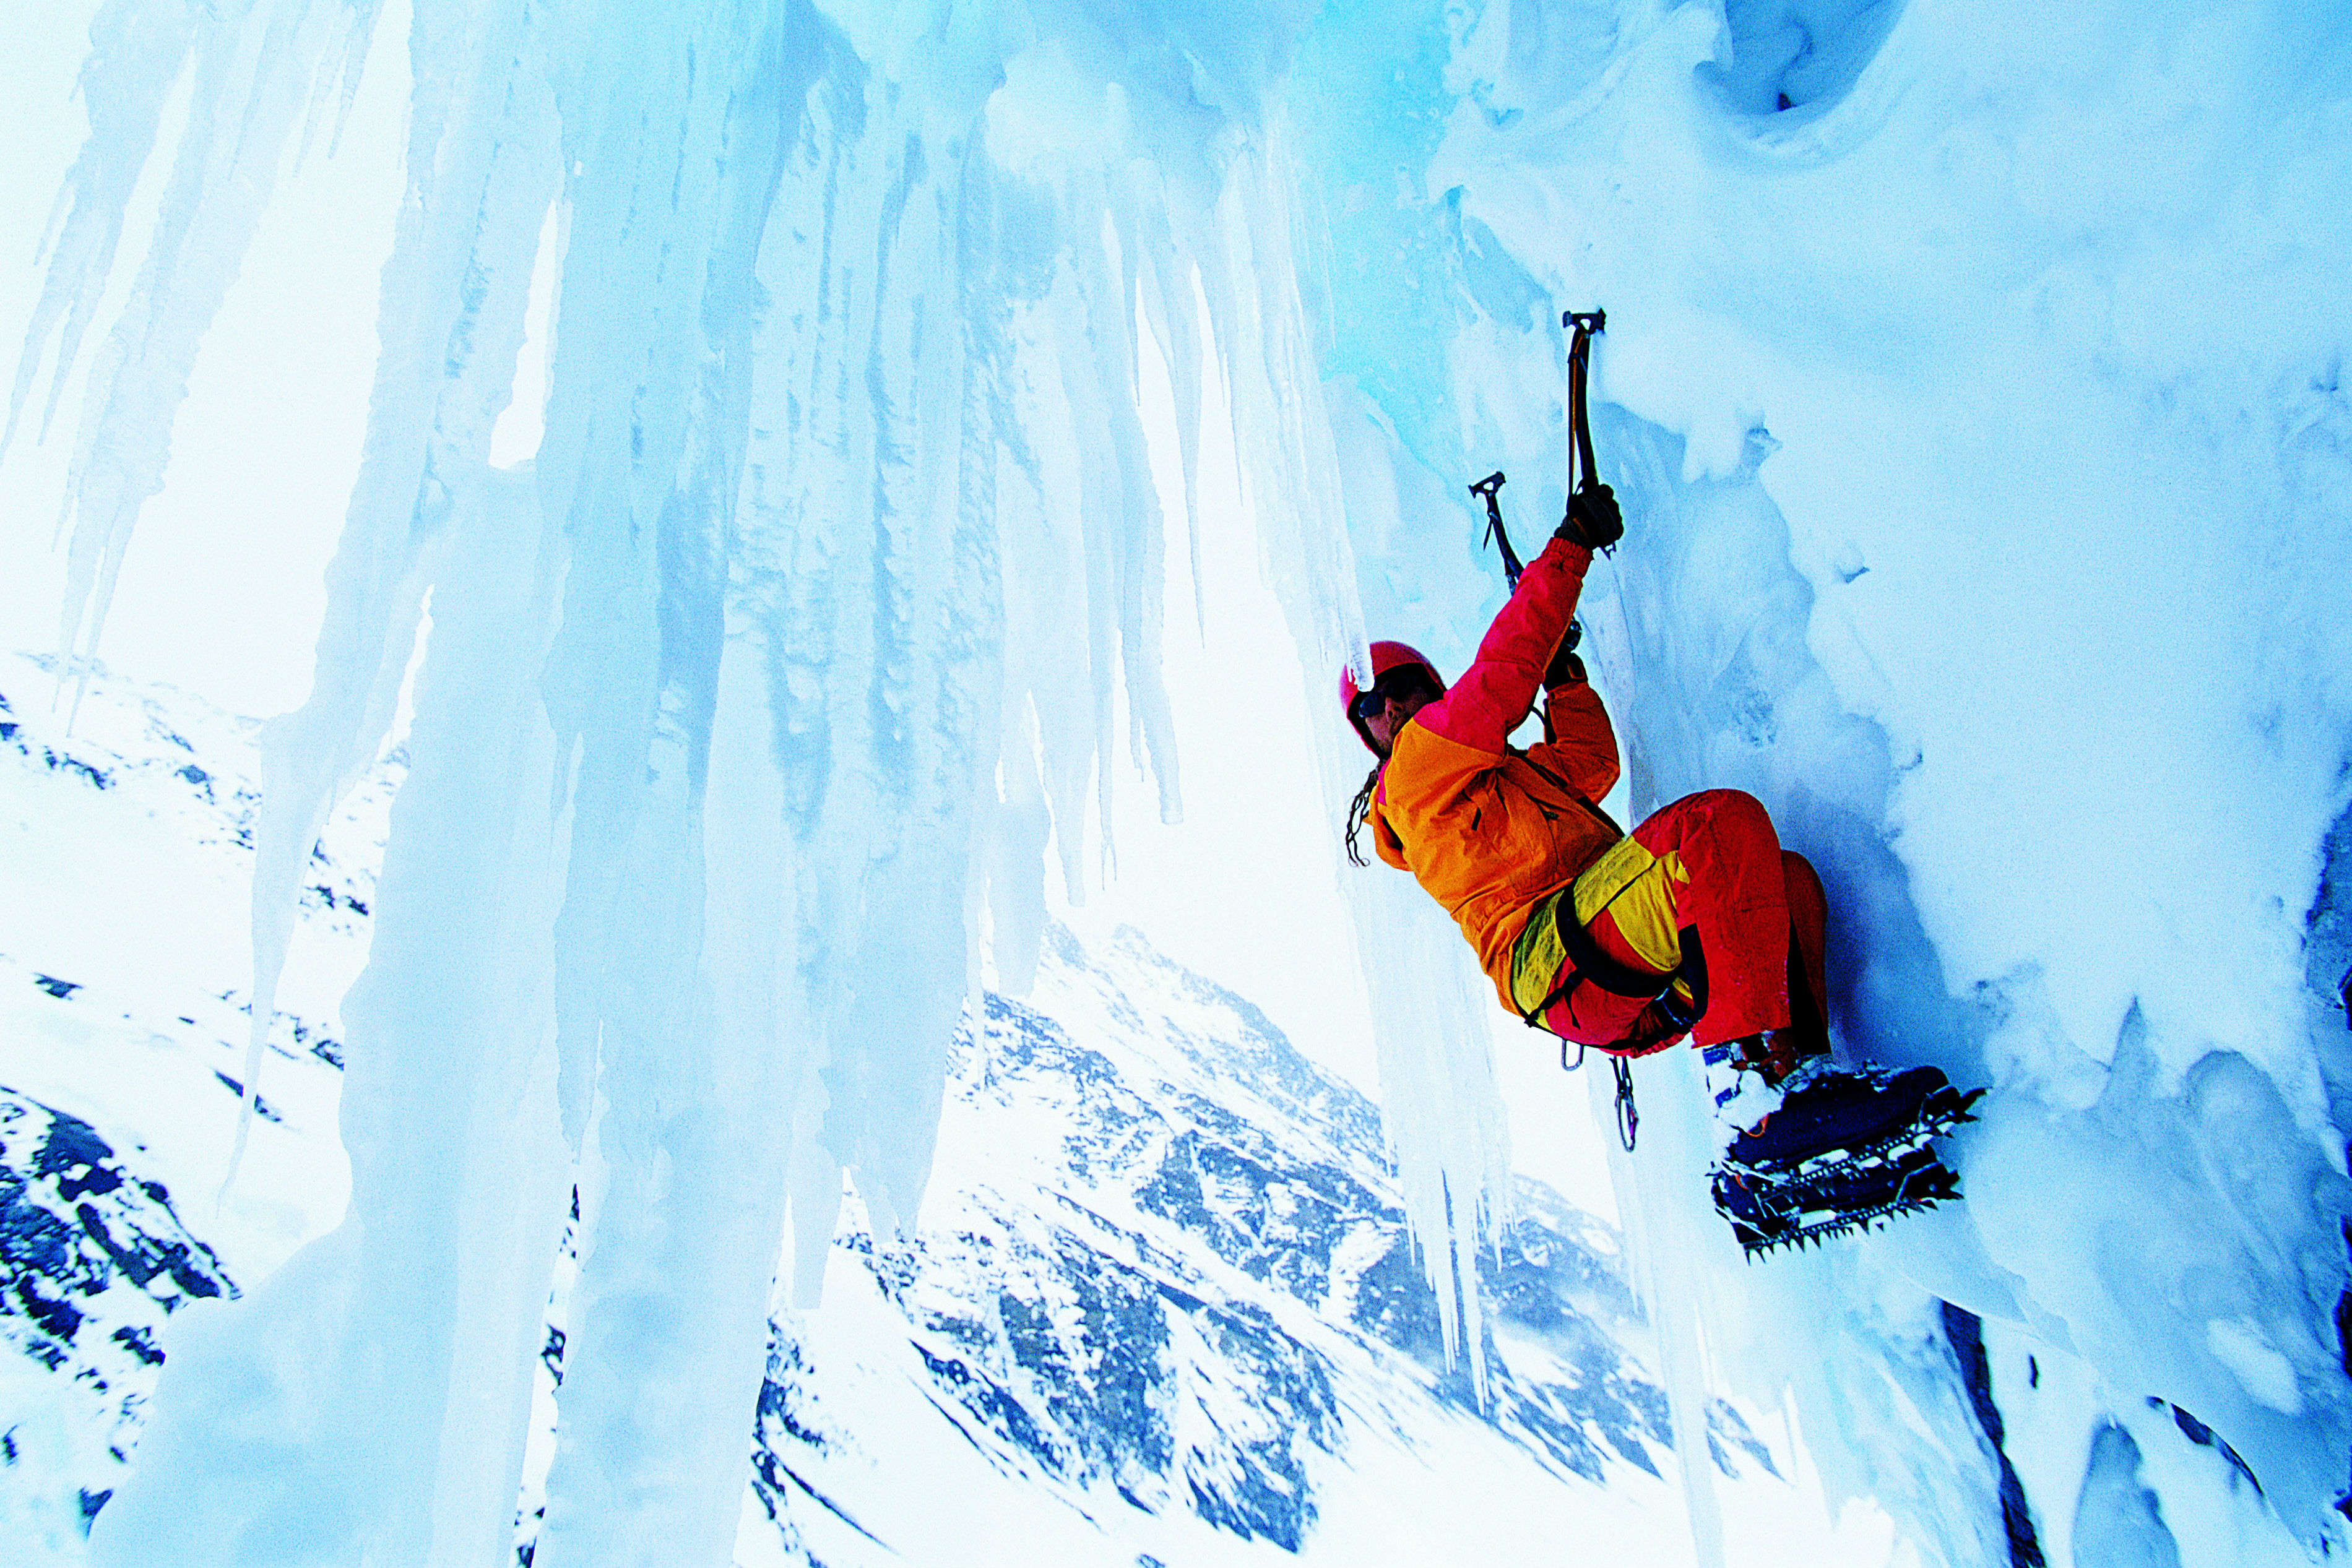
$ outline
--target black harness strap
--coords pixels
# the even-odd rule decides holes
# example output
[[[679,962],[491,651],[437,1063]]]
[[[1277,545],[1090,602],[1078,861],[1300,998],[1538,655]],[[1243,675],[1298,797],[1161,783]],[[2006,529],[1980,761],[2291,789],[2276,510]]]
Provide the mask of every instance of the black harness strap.
[[[1555,904],[1555,925],[1571,967],[1600,989],[1619,997],[1654,999],[1670,987],[1674,977],[1635,967],[1620,961],[1601,947],[1588,927],[1575,919],[1571,894],[1570,906],[1564,911]]]
[[[1546,1028],[1542,1019],[1556,1005],[1567,998],[1580,984],[1589,981],[1601,989],[1620,997],[1654,1001],[1665,995],[1683,968],[1661,975],[1625,965],[1601,948],[1586,925],[1575,919],[1571,889],[1551,905],[1555,927],[1567,957],[1562,978],[1542,1000],[1522,1016],[1530,1028]],[[1696,930],[1685,934],[1696,940]]]
[[[1574,919],[1573,894],[1567,894],[1565,912],[1560,902],[1553,903],[1553,919],[1567,958],[1561,981],[1535,1007],[1523,1014],[1523,1021],[1532,1028],[1547,1028],[1542,1019],[1554,1006],[1566,999],[1579,985],[1588,981],[1609,994],[1658,1004],[1669,1022],[1688,1030],[1706,1010],[1708,996],[1704,951],[1695,926],[1684,926],[1677,935],[1681,958],[1674,970],[1662,974],[1628,966],[1601,949],[1587,926]],[[1690,1001],[1686,1009],[1673,1003],[1671,991],[1678,979],[1689,988]]]

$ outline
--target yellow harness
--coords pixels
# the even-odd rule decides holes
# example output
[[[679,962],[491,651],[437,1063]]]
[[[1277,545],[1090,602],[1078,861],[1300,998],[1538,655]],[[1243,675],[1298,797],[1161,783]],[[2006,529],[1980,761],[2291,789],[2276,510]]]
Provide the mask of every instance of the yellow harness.
[[[1562,968],[1571,956],[1559,930],[1565,920],[1585,928],[1606,909],[1622,937],[1656,977],[1661,991],[1683,962],[1682,946],[1675,921],[1674,887],[1689,883],[1689,875],[1677,852],[1659,857],[1629,835],[1615,843],[1568,885],[1537,902],[1513,950],[1511,987],[1514,1002],[1525,1017],[1534,1018],[1552,1000]]]

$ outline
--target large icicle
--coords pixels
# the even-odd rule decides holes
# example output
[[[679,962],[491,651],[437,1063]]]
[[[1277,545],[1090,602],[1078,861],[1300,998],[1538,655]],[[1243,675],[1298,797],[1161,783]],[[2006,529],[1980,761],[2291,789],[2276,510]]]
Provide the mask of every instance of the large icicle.
[[[537,1562],[725,1562],[745,1470],[740,1437],[755,1403],[789,1147],[775,1040],[742,1013],[743,987],[767,977],[714,972],[706,932],[724,921],[740,953],[740,911],[711,908],[706,869],[712,727],[725,680],[730,549],[751,392],[750,312],[761,240],[804,90],[827,59],[822,28],[806,7],[740,4],[684,17],[621,5],[583,9],[562,40],[554,63],[571,215],[539,476],[541,506],[571,542],[561,625],[541,686],[569,767],[570,871],[555,927],[557,1037],[565,1131],[581,1150],[585,1239],[568,1310],[565,1385]]]
[[[1041,50],[1019,16],[738,2],[684,17],[623,5],[420,0],[413,12],[409,189],[380,307],[383,357],[309,703],[270,727],[255,920],[257,1042],[315,821],[381,738],[428,592],[435,614],[373,964],[352,999],[345,1110],[354,1186],[347,1222],[239,1306],[175,1339],[150,1459],[93,1536],[100,1560],[324,1561],[478,1562],[502,1550],[520,1456],[520,1416],[568,1188],[583,1208],[554,1458],[536,1561],[724,1562],[733,1528],[778,1241],[790,1214],[802,1293],[817,1289],[845,1173],[884,1226],[920,1201],[950,1036],[975,970],[983,885],[1002,970],[1033,965],[1049,832],[1076,889],[1090,808],[1107,820],[1120,711],[1166,816],[1181,810],[1158,653],[1162,525],[1135,402],[1138,311],[1179,349],[1209,335],[1191,280],[1226,277],[1238,212],[1217,194],[1289,23],[1237,50],[1223,37],[1083,36]],[[534,259],[552,199],[561,242],[543,440],[529,470],[490,471],[489,437],[512,386]],[[160,471],[174,374],[141,358],[107,381],[152,417],[99,403],[87,439]],[[199,157],[237,93],[211,86],[182,149],[190,222],[249,233],[258,186],[215,197]],[[368,11],[261,71],[265,130],[291,124],[285,80],[347,74]],[[1255,383],[1261,407],[1310,366],[1293,302]],[[236,259],[215,245],[159,317],[194,323]],[[212,47],[242,59],[270,45],[270,18],[226,13]],[[135,110],[160,67],[127,57],[91,70]],[[127,190],[136,138],[94,151],[83,183]],[[1295,299],[1277,225],[1246,287]],[[1144,121],[1130,143],[1096,134],[1121,105]],[[1328,536],[1289,552],[1328,586]],[[1138,47],[1160,61],[1148,84],[1113,79]],[[1346,623],[1344,589],[1322,587],[1322,624]],[[77,229],[72,252],[102,274],[103,245]]]
[[[1265,158],[1237,172],[1224,197],[1226,243],[1218,277],[1234,280],[1229,294],[1210,296],[1231,378],[1236,444],[1265,547],[1268,577],[1280,595],[1315,691],[1335,684],[1343,663],[1368,679],[1367,635],[1353,538],[1367,537],[1384,553],[1427,529],[1468,520],[1457,501],[1416,513],[1385,476],[1394,461],[1383,440],[1368,463],[1340,442],[1368,423],[1344,383],[1324,379],[1324,358],[1333,351],[1328,313],[1349,305],[1310,290],[1315,269],[1300,263],[1335,242],[1320,224],[1306,224],[1294,211],[1293,172],[1315,160],[1293,147],[1291,127],[1276,122]],[[1380,869],[1355,872],[1344,882],[1370,1001],[1384,1121],[1425,1272],[1437,1297],[1447,1357],[1466,1361],[1475,1398],[1486,1399],[1486,1322],[1476,1283],[1478,1248],[1510,1218],[1510,1142],[1487,1030],[1492,994],[1450,919],[1415,886]],[[1341,722],[1316,733],[1318,763],[1335,822],[1369,760]],[[1391,622],[1376,634],[1405,637],[1457,670],[1480,629],[1466,619],[1448,631]],[[1434,575],[1467,551],[1430,541],[1405,570]]]
[[[545,645],[562,559],[543,542],[527,483],[493,483],[485,463],[490,432],[512,384],[537,235],[556,178],[552,119],[534,66],[521,7],[420,5],[411,54],[425,85],[412,110],[408,198],[384,277],[378,367],[367,444],[336,561],[310,700],[267,728],[254,916],[256,1063],[310,846],[336,791],[380,743],[430,585],[444,630],[420,685],[420,711],[370,971],[348,1009],[352,1047],[343,1116],[353,1168],[352,1214],[258,1293],[234,1332],[176,1353],[150,1459],[93,1538],[101,1561],[206,1551],[221,1561],[274,1561],[294,1520],[315,1517],[323,1539],[424,1563],[436,1547],[459,1561],[510,1533],[515,1455],[530,1394],[525,1367],[567,1184],[553,1134],[551,1066],[543,1052],[546,915],[552,751],[522,652]],[[223,1402],[269,1413],[228,1442],[208,1422]],[[535,1095],[550,1119],[510,1121],[510,1109]]]
[[[409,130],[408,195],[384,274],[378,329],[381,341],[440,345],[440,351],[384,356],[372,389],[368,434],[341,541],[328,569],[329,597],[310,694],[301,708],[272,721],[262,737],[264,796],[252,913],[255,972],[245,1083],[256,1092],[280,971],[310,848],[336,795],[365,768],[389,726],[423,613],[434,552],[446,546],[449,521],[484,483],[490,433],[510,397],[539,229],[555,182],[553,128],[547,95],[528,78],[511,84],[515,62],[533,48],[521,5],[493,5],[477,13],[442,0],[420,0],[410,61],[425,89],[415,96]],[[241,1153],[252,1110],[249,1098],[238,1132]]]

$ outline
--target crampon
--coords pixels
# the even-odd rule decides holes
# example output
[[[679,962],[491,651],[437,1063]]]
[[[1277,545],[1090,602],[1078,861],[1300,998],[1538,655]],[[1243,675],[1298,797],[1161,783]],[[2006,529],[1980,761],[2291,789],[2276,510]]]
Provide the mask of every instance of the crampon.
[[[1960,1093],[1933,1069],[1916,1069],[1899,1075],[1837,1074],[1787,1106],[1791,1124],[1738,1138],[1713,1175],[1713,1198],[1751,1260],[1782,1248],[1807,1246],[1960,1197],[1957,1175],[1937,1156],[1932,1141],[1969,1120],[1983,1090]]]

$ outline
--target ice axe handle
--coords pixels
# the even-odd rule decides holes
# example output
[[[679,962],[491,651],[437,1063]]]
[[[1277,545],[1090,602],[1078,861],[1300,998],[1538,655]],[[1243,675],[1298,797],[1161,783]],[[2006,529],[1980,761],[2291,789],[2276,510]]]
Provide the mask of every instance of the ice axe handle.
[[[1600,484],[1590,428],[1587,386],[1591,336],[1605,329],[1605,311],[1598,308],[1590,312],[1563,312],[1562,328],[1575,330],[1569,355],[1570,402],[1569,413],[1572,437],[1569,490],[1571,497],[1590,491]]]

